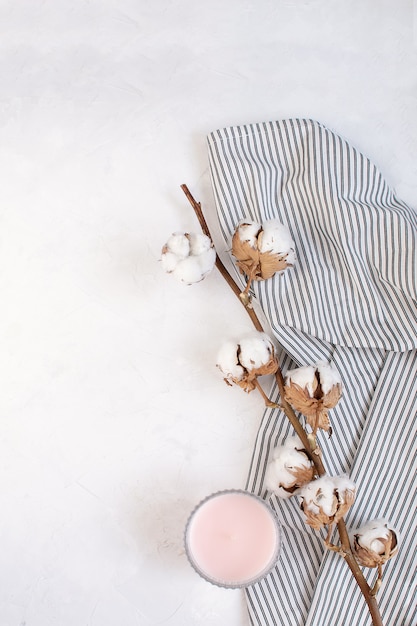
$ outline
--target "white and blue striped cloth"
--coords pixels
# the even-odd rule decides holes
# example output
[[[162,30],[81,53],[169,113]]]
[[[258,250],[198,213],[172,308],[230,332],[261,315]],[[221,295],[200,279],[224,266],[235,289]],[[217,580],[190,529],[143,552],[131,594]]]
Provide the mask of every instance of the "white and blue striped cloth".
[[[277,218],[289,227],[297,247],[297,265],[282,275],[253,285],[253,292],[280,347],[282,370],[322,360],[331,361],[343,378],[344,397],[330,414],[334,435],[321,434],[320,443],[329,474],[348,473],[357,484],[357,499],[346,519],[348,528],[356,528],[369,519],[385,517],[400,534],[400,553],[385,565],[383,583],[378,596],[384,626],[417,626],[412,577],[415,561],[415,513],[414,498],[417,349],[417,312],[416,213],[397,198],[374,165],[349,143],[319,123],[302,118],[221,129],[208,136],[211,177],[221,230],[228,248],[237,222],[244,218],[256,221]],[[306,526],[297,498],[283,501],[271,496],[270,501],[282,523],[284,534],[283,553],[275,570],[263,582],[245,591],[250,618],[253,626],[367,626],[371,624],[368,609],[348,567],[339,555],[324,550],[318,533]],[[270,496],[263,487],[265,471],[273,447],[293,431],[281,411],[267,409],[264,414],[256,441],[246,488],[266,498]],[[370,584],[375,580],[375,570],[363,569]]]

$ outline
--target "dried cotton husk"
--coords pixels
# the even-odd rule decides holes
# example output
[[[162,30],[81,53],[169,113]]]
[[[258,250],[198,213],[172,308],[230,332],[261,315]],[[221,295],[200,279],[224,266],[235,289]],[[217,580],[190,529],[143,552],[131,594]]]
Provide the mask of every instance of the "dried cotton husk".
[[[236,260],[237,265],[241,273],[247,275],[248,281],[244,294],[248,291],[252,281],[268,280],[276,273],[280,273],[293,265],[295,260],[295,248],[288,227],[275,220],[268,220],[262,225],[258,223],[249,221],[241,222],[236,229],[232,239],[232,253]]]
[[[376,519],[368,522],[353,533],[353,549],[358,562],[363,566],[372,568],[380,566],[397,554],[398,550],[398,540],[396,532],[388,527],[388,523],[383,519]]]
[[[162,267],[166,272],[171,274],[184,283],[189,285],[203,280],[212,270],[215,264],[216,258],[216,253],[210,238],[203,234],[187,233],[173,233],[162,249],[161,256]]]
[[[353,482],[347,476],[343,475],[332,477],[325,475],[311,482],[303,488],[300,493],[303,499],[301,506],[306,518],[306,523],[316,530],[318,530],[324,526],[331,526],[339,521],[354,503],[356,488]]]
[[[256,331],[247,335],[237,342],[225,342],[219,352],[217,360],[217,365],[225,377],[224,380],[229,384],[236,384],[249,393],[256,388],[256,379],[260,376],[274,374],[278,368],[278,362],[275,355],[275,348],[270,338],[265,333]]]
[[[285,398],[293,407],[304,415],[315,434],[319,428],[326,431],[330,431],[330,421],[327,412],[338,403],[342,394],[342,386],[340,376],[328,363],[320,362],[313,366],[306,366],[288,371],[286,375],[285,388]]]
[[[267,467],[265,478],[265,487],[276,494],[280,498],[288,498],[295,494],[300,488],[311,481],[314,476],[314,467],[306,452],[301,441],[297,435],[286,439],[283,445],[275,447],[272,455],[272,459]]]

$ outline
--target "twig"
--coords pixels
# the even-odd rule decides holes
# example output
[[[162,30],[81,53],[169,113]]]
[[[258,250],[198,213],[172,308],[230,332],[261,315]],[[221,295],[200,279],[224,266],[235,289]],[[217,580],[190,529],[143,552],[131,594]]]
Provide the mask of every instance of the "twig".
[[[255,377],[253,383],[261,395],[264,401],[265,405],[266,406],[270,408],[278,408],[278,404],[270,400],[264,391],[259,382]]]
[[[372,587],[371,594],[372,596],[376,597],[377,594],[382,582],[382,565],[378,563],[378,576],[373,588]]]
[[[378,578],[373,588],[369,586],[352,552],[349,537],[343,517],[337,525],[341,545],[339,549],[329,542],[330,538],[330,531],[325,543],[327,547],[338,552],[345,560],[361,591],[368,606],[373,626],[383,626],[379,609],[376,599],[376,594],[381,583],[382,572],[378,567]],[[326,471],[319,455],[315,454],[311,447],[307,434],[298,419],[290,404],[285,399],[285,384],[281,369],[279,367],[275,375],[281,401],[280,406],[303,443],[309,457],[314,464],[317,474],[322,477]],[[216,252],[216,266],[226,281],[245,308],[256,330],[264,332],[262,325],[254,310],[241,297],[241,290],[230,275]],[[212,240],[211,235],[203,214],[200,203],[195,200],[187,186],[183,184],[181,188],[195,211],[203,232]]]

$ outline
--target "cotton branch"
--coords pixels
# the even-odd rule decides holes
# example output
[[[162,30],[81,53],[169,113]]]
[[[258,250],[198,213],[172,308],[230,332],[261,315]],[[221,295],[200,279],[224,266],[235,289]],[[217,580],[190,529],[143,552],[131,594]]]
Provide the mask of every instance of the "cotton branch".
[[[368,606],[373,626],[383,626],[379,608],[375,597],[381,582],[381,572],[378,568],[378,578],[373,588],[369,586],[356,560],[351,548],[349,537],[344,519],[338,520],[337,526],[341,544],[340,549],[330,543],[331,527],[329,531],[328,536],[325,542],[328,548],[337,551],[345,560],[361,591]],[[285,399],[285,384],[281,369],[278,365],[275,376],[281,400],[280,407],[283,411],[301,440],[308,455],[315,467],[317,475],[321,477],[327,473],[319,455],[315,453],[311,446],[310,439],[299,421],[292,407]],[[248,301],[242,297],[240,288],[230,275],[216,252],[216,266],[227,283],[244,307],[257,331],[265,332],[255,312]],[[210,232],[202,211],[201,204],[196,201],[186,185],[182,183],[181,188],[189,201],[194,210],[204,234],[212,240]]]

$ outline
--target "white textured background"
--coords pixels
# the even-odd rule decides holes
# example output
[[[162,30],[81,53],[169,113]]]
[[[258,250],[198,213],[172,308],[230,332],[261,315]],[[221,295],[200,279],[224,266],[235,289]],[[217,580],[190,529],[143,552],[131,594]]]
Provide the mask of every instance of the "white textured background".
[[[217,589],[199,579],[186,562],[182,547],[182,531],[190,509],[212,490],[243,486],[263,405],[258,396],[227,388],[213,365],[221,340],[252,327],[217,273],[195,287],[185,287],[163,273],[158,262],[161,247],[172,231],[199,228],[179,185],[185,182],[203,206],[214,234],[216,221],[210,187],[205,136],[218,127],[297,116],[313,117],[342,135],[373,159],[402,199],[417,207],[417,79],[416,8],[409,0],[151,0],[0,0],[0,626],[245,626],[247,621],[242,592]]]

